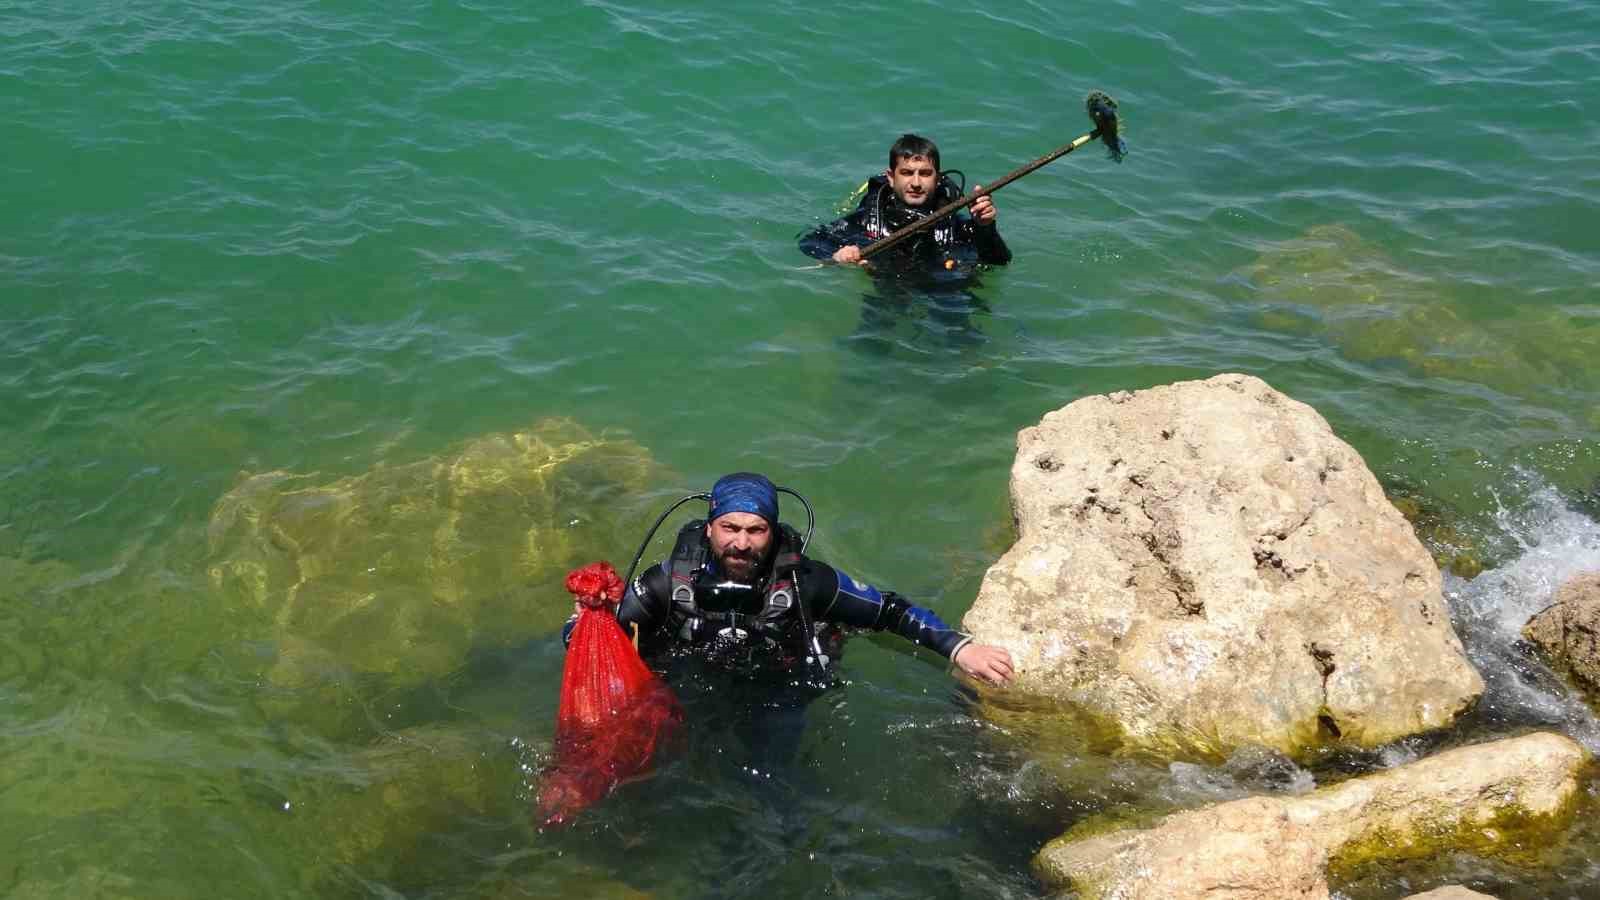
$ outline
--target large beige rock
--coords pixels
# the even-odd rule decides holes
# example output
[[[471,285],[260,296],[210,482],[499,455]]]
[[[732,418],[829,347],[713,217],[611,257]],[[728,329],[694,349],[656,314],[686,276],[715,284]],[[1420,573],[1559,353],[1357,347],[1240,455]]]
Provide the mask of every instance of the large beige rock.
[[[1010,494],[1020,537],[988,574],[964,623],[977,639],[1009,647],[1017,663],[1019,699],[1046,698],[1103,720],[1129,744],[1166,753],[1223,753],[1253,743],[1292,753],[1334,738],[1368,747],[1448,723],[1472,704],[1484,687],[1450,625],[1438,569],[1354,450],[1334,435],[1320,414],[1253,377],[1231,374],[1137,392],[1082,398],[1019,433]]]
[[[1069,834],[1048,844],[1035,859],[1035,868],[1047,883],[1075,889],[1083,898],[1249,900],[1329,897],[1327,871],[1347,870],[1373,861],[1421,857],[1457,847],[1484,853],[1556,826],[1572,810],[1587,752],[1565,736],[1544,733],[1467,747],[1295,797],[1255,797],[1170,815],[1148,829],[1123,829],[1081,838]]]
[[[1538,645],[1568,671],[1581,686],[1591,692],[1600,693],[1600,571],[1573,578],[1558,589],[1553,603],[1532,618],[1523,629],[1524,636]]]

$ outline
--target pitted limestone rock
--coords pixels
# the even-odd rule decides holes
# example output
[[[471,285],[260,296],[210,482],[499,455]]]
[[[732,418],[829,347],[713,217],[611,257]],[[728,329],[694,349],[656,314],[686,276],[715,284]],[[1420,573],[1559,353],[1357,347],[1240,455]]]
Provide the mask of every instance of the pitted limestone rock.
[[[1068,706],[1115,725],[1130,746],[1176,755],[1227,753],[1253,743],[1293,754],[1327,740],[1371,746],[1452,722],[1484,689],[1450,624],[1438,569],[1356,452],[1311,408],[1246,375],[1221,375],[1202,381],[1080,399],[1019,433],[1010,493],[1020,538],[987,574],[964,624],[977,640],[1009,647],[1019,668],[1016,693]]]

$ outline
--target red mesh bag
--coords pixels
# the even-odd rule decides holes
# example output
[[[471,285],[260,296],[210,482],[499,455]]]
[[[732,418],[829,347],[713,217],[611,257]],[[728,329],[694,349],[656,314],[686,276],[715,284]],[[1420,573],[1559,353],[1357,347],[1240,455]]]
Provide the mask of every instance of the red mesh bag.
[[[603,560],[570,572],[565,585],[582,607],[566,653],[552,762],[541,774],[536,815],[545,827],[568,823],[577,813],[601,799],[622,781],[648,772],[655,752],[682,724],[682,710],[670,689],[647,667],[613,615],[614,604],[620,600],[625,586],[612,566]]]

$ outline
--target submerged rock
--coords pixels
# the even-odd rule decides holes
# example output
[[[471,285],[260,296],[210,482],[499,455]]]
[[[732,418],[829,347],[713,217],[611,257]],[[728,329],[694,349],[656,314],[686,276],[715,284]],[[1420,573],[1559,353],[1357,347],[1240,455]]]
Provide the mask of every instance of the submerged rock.
[[[340,778],[311,783],[289,793],[291,811],[311,822],[303,827],[317,838],[317,862],[329,865],[398,866],[414,856],[425,834],[446,830],[453,821],[465,816],[483,816],[504,810],[510,800],[501,793],[511,781],[502,769],[510,764],[510,757],[480,736],[438,725],[386,734],[371,747],[338,757]]]
[[[1035,857],[1035,868],[1044,880],[1059,887],[1070,886],[1085,898],[1246,900],[1250,898],[1328,898],[1328,877],[1372,861],[1422,857],[1453,849],[1489,852],[1557,827],[1572,808],[1579,790],[1578,773],[1588,759],[1587,751],[1566,736],[1544,733],[1457,749],[1406,765],[1294,797],[1254,797],[1170,815],[1151,827],[1075,836],[1096,830],[1093,822],[1050,843]]]
[[[52,669],[66,668],[70,664],[104,651],[94,642],[85,641],[75,628],[81,624],[60,613],[61,604],[43,602],[85,580],[84,574],[57,560],[32,561],[0,555],[0,685],[21,685],[24,680],[48,676]],[[39,609],[51,609],[49,616],[37,615]]]
[[[1498,312],[1491,318],[1473,316],[1446,298],[1433,278],[1398,261],[1375,242],[1340,224],[1319,224],[1298,237],[1269,247],[1240,273],[1261,299],[1271,305],[1261,315],[1262,325],[1275,330],[1326,336],[1348,358],[1363,362],[1398,361],[1421,375],[1470,381],[1525,397],[1546,395],[1552,387],[1591,392],[1598,387],[1592,362],[1600,353],[1600,319],[1538,304],[1517,304],[1509,315]]]
[[[1400,271],[1380,248],[1367,241],[1349,227],[1328,222],[1311,226],[1299,237],[1270,245],[1242,272],[1247,282],[1270,300],[1292,303],[1305,310],[1355,311],[1364,307],[1380,309],[1423,299],[1425,280]],[[1286,320],[1274,319],[1276,324],[1286,324]]]
[[[560,581],[567,570],[594,555],[619,553],[618,510],[649,481],[654,467],[646,451],[631,441],[597,436],[567,420],[551,419],[521,433],[485,435],[444,456],[330,481],[275,471],[246,477],[215,505],[210,522],[210,579],[231,603],[266,619],[277,657],[269,672],[269,687],[289,693],[348,681],[353,676],[378,676],[383,688],[411,686],[455,670],[473,645],[506,646],[556,629],[572,607]]]
[[[1317,412],[1247,375],[1220,375],[1204,381],[1078,400],[1019,433],[1010,491],[1020,539],[988,572],[964,624],[976,639],[1010,648],[1020,675],[1011,693],[1023,701],[1045,699],[1066,706],[1061,715],[1088,716],[1129,746],[1176,755],[1224,755],[1252,743],[1294,754],[1328,740],[1369,747],[1449,723],[1481,694],[1483,685],[1450,625],[1438,569],[1354,450],[1337,438]]]
[[[1523,635],[1552,657],[1585,690],[1600,697],[1600,571],[1579,576],[1563,584],[1557,591],[1553,603],[1530,619],[1523,629]]]
[[[1451,885],[1438,888],[1422,893],[1411,895],[1404,900],[1496,900],[1493,896],[1477,892],[1458,885]]]

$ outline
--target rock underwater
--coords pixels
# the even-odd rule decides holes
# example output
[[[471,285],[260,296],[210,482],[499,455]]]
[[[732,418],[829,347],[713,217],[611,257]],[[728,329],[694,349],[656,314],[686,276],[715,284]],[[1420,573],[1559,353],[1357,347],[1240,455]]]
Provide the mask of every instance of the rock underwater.
[[[356,678],[376,679],[383,688],[412,686],[455,670],[474,646],[507,646],[557,629],[572,607],[561,585],[566,570],[584,558],[622,545],[619,513],[651,480],[655,469],[648,452],[632,441],[594,435],[570,420],[547,419],[525,431],[479,437],[442,456],[331,480],[276,471],[246,476],[214,505],[209,528],[209,579],[231,604],[265,618],[277,656],[267,675],[271,688],[290,693],[342,688]]]
[[[994,706],[1044,703],[1063,718],[1091,718],[1116,737],[1112,744],[1169,757],[1217,757],[1256,744],[1296,756],[1333,741],[1366,748],[1452,723],[1484,690],[1449,622],[1438,568],[1355,451],[1335,436],[1320,414],[1250,376],[1227,374],[1143,391],[1082,398],[1019,433],[1010,491],[1019,540],[989,571],[963,623],[977,640],[1009,647],[1018,665],[1018,682]]]
[[[1470,890],[1458,885],[1449,885],[1422,893],[1411,895],[1403,900],[1495,900],[1493,896]]]
[[[1299,237],[1270,246],[1240,272],[1241,279],[1266,306],[1260,317],[1261,324],[1276,331],[1325,335],[1346,357],[1359,362],[1399,361],[1418,374],[1477,383],[1521,397],[1544,396],[1554,389],[1585,397],[1600,387],[1592,361],[1600,356],[1600,318],[1545,303],[1501,304],[1509,313],[1486,318],[1472,316],[1462,304],[1443,297],[1435,279],[1396,260],[1379,245],[1341,224],[1318,224]],[[1591,413],[1591,423],[1600,424],[1600,410]]]

